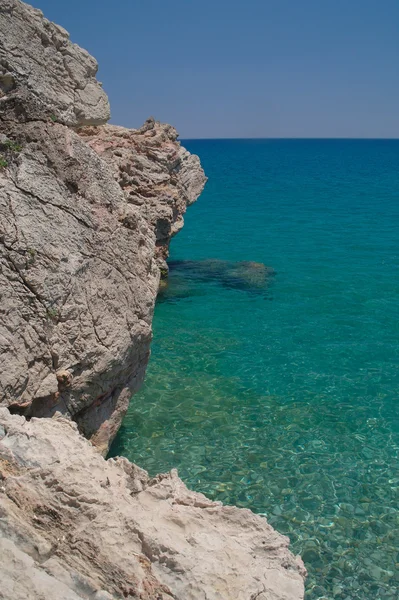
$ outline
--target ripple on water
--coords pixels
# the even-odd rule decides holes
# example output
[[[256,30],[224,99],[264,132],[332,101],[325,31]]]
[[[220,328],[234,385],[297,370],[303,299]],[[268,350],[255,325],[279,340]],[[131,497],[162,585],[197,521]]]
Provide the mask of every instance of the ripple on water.
[[[187,485],[225,503],[246,507],[264,515],[275,528],[290,537],[293,551],[302,555],[308,569],[307,600],[397,600],[399,596],[399,366],[398,329],[399,263],[398,142],[322,141],[217,141],[189,142],[189,149],[200,154],[210,181],[200,201],[188,211],[185,227],[172,246],[171,283],[155,313],[153,351],[144,388],[133,400],[111,453],[125,455],[153,474],[176,467]],[[233,264],[249,258],[274,267],[277,274],[271,279],[266,271],[255,270],[257,285]]]
[[[154,474],[176,466],[187,484],[215,499],[263,513],[277,530],[289,536],[295,553],[301,554],[309,570],[307,593],[309,598],[370,599],[370,592],[381,598],[397,598],[399,586],[399,479],[397,453],[386,433],[387,425],[382,418],[362,419],[356,407],[348,403],[337,413],[324,396],[314,397],[312,402],[287,401],[277,396],[259,396],[246,389],[240,389],[236,378],[216,378],[187,372],[175,363],[173,372],[160,361],[153,361],[144,390],[134,398],[113,452],[127,456]],[[233,345],[226,340],[224,346]]]

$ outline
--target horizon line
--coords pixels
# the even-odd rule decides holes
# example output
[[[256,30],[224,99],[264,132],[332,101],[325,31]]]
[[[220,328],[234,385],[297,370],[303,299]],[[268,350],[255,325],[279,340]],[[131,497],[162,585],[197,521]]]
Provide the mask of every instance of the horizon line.
[[[231,141],[250,140],[324,140],[329,141],[336,140],[340,141],[344,140],[353,141],[399,141],[399,137],[290,137],[286,136],[278,137],[213,137],[215,138],[207,137],[182,137],[178,136],[178,141],[212,141],[221,140],[219,141],[227,140]]]

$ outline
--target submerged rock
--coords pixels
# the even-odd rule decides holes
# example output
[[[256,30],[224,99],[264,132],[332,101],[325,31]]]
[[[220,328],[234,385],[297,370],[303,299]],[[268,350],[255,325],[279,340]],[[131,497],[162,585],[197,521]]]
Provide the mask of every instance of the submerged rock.
[[[189,278],[206,282],[209,281],[215,281],[227,287],[238,289],[242,289],[250,291],[263,290],[269,285],[271,277],[274,275],[274,270],[261,263],[250,261],[241,261],[237,262],[214,259],[207,259],[203,260],[190,260],[168,261],[169,269],[174,273],[184,274]]]
[[[169,280],[163,280],[163,285],[160,290],[159,301],[184,298],[203,293],[197,283],[216,283],[227,288],[245,291],[249,293],[264,293],[268,288],[275,273],[273,269],[261,263],[250,261],[241,261],[237,262],[214,259],[207,259],[203,260],[176,260],[168,261],[170,276]]]

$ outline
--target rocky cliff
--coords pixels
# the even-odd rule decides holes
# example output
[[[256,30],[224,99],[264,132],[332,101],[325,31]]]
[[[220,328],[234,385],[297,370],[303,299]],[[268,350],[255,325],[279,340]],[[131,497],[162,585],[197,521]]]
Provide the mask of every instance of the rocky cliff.
[[[288,553],[287,540],[273,531],[264,520],[246,511],[219,506],[187,490],[175,474],[149,479],[145,472],[124,460],[106,462],[97,451],[105,453],[124,417],[130,396],[141,386],[149,356],[153,308],[171,237],[181,228],[186,207],[200,195],[206,179],[198,159],[182,148],[172,127],[148,120],[140,130],[105,125],[109,117],[109,101],[96,79],[97,61],[69,40],[68,32],[45,19],[41,12],[17,0],[0,0],[0,357],[0,469],[3,485],[0,491],[0,542],[4,555],[0,598],[205,598],[302,598],[304,567]]]
[[[1,266],[0,277],[0,351],[2,359],[0,385],[1,402],[13,412],[30,416],[50,416],[57,411],[70,415],[82,431],[105,451],[120,425],[130,397],[141,385],[149,355],[152,315],[162,266],[167,255],[170,238],[181,227],[186,206],[197,198],[206,181],[198,159],[182,148],[172,127],[149,121],[138,131],[109,126],[86,127],[93,123],[105,123],[109,117],[108,99],[95,79],[97,64],[87,53],[70,42],[65,31],[44,19],[41,13],[15,0],[7,0],[0,10],[0,83],[3,91],[0,100],[0,217]]]

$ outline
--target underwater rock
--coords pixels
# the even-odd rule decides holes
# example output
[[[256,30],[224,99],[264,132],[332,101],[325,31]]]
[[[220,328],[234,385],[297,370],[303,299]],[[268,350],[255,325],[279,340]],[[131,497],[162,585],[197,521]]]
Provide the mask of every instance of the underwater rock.
[[[252,261],[241,261],[237,262],[215,259],[206,259],[204,260],[172,260],[168,262],[169,270],[169,278],[163,281],[158,298],[160,302],[180,299],[204,293],[197,284],[202,283],[215,283],[227,288],[244,291],[250,293],[264,293],[269,286],[275,273],[273,269],[261,263]]]

